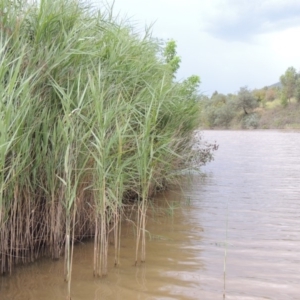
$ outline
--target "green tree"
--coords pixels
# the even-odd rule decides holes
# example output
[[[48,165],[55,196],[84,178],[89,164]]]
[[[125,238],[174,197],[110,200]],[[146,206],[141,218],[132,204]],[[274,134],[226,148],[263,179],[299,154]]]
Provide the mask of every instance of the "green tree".
[[[294,67],[290,67],[286,70],[285,74],[280,77],[280,81],[282,85],[282,103],[285,104],[290,101],[291,98],[295,96],[295,92],[297,83],[297,79],[299,78],[299,74],[297,74],[296,70]]]
[[[219,127],[226,128],[230,127],[230,123],[235,115],[235,101],[229,96],[219,93],[214,93],[210,99],[202,99],[202,109],[200,118],[203,125],[210,128]]]
[[[253,96],[257,99],[258,102],[263,104],[265,102],[266,94],[267,89],[263,88],[264,89],[256,89],[252,91]]]
[[[216,90],[212,95],[213,98],[214,96],[218,95],[218,91]]]
[[[252,110],[257,107],[258,107],[258,102],[249,89],[245,86],[246,87],[241,87],[239,91],[237,96],[236,105],[238,109],[243,109],[243,110],[246,116],[248,114],[250,110]]]
[[[214,125],[218,127],[229,128],[230,126],[230,124],[235,115],[234,103],[233,100],[230,99],[226,97],[226,102],[221,106],[216,109],[215,114],[216,120],[215,118]]]
[[[177,48],[176,42],[173,40],[169,40],[166,44],[166,46],[163,53],[165,61],[170,68],[172,73],[173,77],[175,77],[175,75],[180,66],[181,60],[181,59],[177,54],[176,48]]]
[[[295,93],[294,95],[298,103],[300,103],[300,77],[299,77],[296,82]]]

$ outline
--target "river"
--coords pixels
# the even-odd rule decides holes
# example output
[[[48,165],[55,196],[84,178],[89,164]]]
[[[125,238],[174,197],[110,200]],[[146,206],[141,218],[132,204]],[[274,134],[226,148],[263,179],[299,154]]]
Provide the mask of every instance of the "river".
[[[176,299],[215,300],[220,299],[252,300],[272,299],[285,300],[300,299],[300,132],[272,131],[203,131],[204,139],[218,142],[219,148],[215,155],[215,160],[202,169],[203,174],[195,175],[182,189],[168,191],[156,198],[153,207],[149,208],[147,250],[147,262],[134,267],[134,251],[135,247],[132,224],[127,223],[122,230],[121,258],[119,267],[113,267],[113,251],[110,251],[109,266],[109,276],[96,280],[92,275],[93,244],[89,241],[79,245],[75,248],[72,289],[72,300],[132,299],[147,300],[162,299],[167,300]],[[17,267],[12,276],[0,277],[0,300],[54,300],[65,299],[67,287],[63,280],[63,260],[53,262],[45,258],[30,265]]]

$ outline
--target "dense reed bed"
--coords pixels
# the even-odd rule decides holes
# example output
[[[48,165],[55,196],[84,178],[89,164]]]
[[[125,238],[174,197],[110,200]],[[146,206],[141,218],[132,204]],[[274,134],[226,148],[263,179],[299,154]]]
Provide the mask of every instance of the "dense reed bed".
[[[193,133],[198,124],[198,104],[184,92],[184,84],[176,83],[170,67],[163,57],[163,50],[147,31],[142,37],[124,22],[114,19],[110,11],[95,11],[77,1],[57,0],[32,2],[0,0],[0,209],[0,273],[10,273],[14,264],[31,262],[42,256],[50,256],[55,259],[65,255],[65,277],[70,290],[73,248],[76,241],[88,237],[94,237],[94,276],[104,276],[107,272],[107,255],[109,238],[113,239],[115,247],[115,262],[117,266],[120,250],[120,236],[122,212],[129,202],[136,207],[137,213],[133,221],[136,229],[136,245],[135,262],[144,261],[146,253],[145,240],[146,213],[148,202],[155,191],[174,179],[176,172],[184,167],[184,163],[195,157],[192,149]]]

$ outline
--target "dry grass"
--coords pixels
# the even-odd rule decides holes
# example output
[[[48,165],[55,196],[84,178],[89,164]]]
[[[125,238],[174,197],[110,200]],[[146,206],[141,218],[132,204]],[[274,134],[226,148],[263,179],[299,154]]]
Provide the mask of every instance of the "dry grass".
[[[300,129],[300,104],[295,102],[290,104],[286,107],[282,107],[282,105],[274,105],[274,107],[263,110],[260,110],[259,114],[260,116],[259,124],[259,128],[264,129]]]

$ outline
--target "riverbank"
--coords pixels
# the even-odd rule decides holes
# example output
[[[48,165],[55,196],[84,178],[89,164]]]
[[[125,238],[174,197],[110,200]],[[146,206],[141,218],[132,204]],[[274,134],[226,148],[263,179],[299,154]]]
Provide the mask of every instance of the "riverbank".
[[[206,123],[202,123],[202,129],[227,129],[231,130],[252,129],[300,129],[300,103],[293,101],[285,106],[282,105],[279,99],[277,99],[271,102],[267,102],[246,115],[243,111],[232,115],[228,122],[223,123],[223,126],[218,125],[207,126]]]
[[[283,107],[281,105],[277,105],[274,107],[256,110],[259,117],[258,124],[258,129],[300,129],[300,103],[289,103],[287,106]]]

